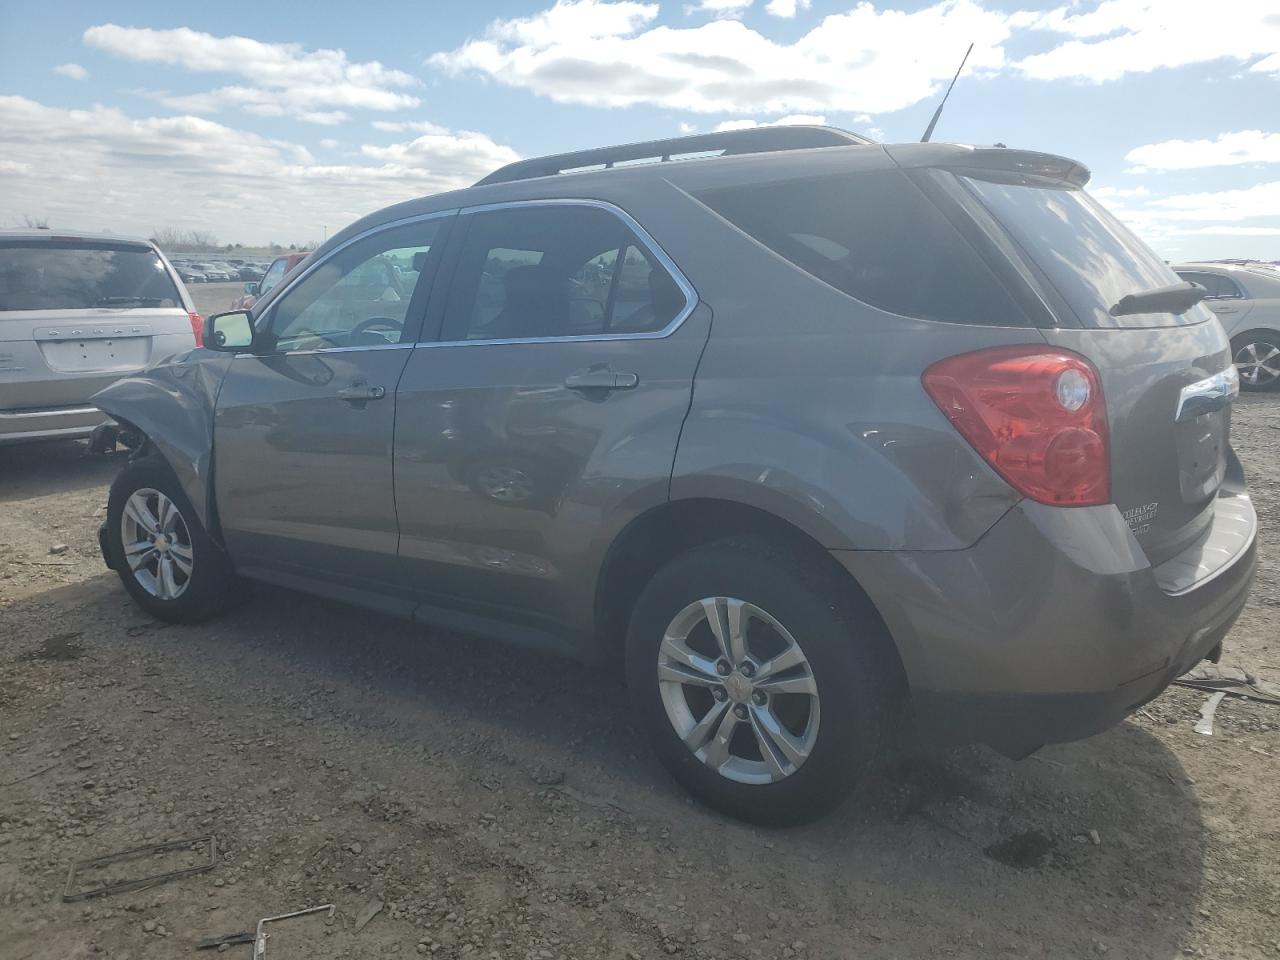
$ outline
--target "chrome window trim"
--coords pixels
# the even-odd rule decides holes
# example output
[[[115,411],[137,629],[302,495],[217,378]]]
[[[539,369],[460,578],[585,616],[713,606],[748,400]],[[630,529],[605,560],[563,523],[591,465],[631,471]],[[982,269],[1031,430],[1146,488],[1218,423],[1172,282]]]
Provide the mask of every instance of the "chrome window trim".
[[[685,297],[685,305],[668,324],[659,330],[636,333],[463,340],[422,340],[417,345],[424,348],[544,343],[596,342],[663,339],[675,333],[696,308],[699,301],[696,290],[673,261],[651,235],[625,210],[608,201],[583,198],[540,198],[499,202],[461,207],[458,211],[459,217],[496,210],[532,206],[584,206],[602,209],[617,217],[632,232],[648,254],[670,274]]]
[[[459,213],[459,207],[446,210],[406,217],[380,224],[356,234],[329,250],[322,259],[317,259],[298,274],[285,282],[283,286],[271,289],[279,290],[259,315],[251,316],[255,333],[259,330],[258,320],[269,323],[279,301],[288,295],[292,288],[349,246],[384,231],[398,228],[409,224],[452,216]],[[281,356],[375,349],[385,349],[381,344],[370,347],[338,347],[301,351],[278,351],[266,355]],[[404,344],[387,344],[393,347],[413,347],[415,343],[409,342]],[[245,356],[260,356],[257,354],[234,354],[235,359]]]
[[[304,356],[308,355],[342,353],[360,351],[364,352],[414,348],[418,344],[411,342],[350,346],[344,346],[303,350],[277,351],[269,354],[237,353],[233,355],[234,359],[253,357],[260,358],[264,356]]]

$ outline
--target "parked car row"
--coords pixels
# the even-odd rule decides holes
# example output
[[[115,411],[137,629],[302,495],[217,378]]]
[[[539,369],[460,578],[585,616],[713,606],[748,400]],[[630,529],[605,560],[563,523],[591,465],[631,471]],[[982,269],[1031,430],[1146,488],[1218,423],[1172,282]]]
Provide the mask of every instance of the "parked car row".
[[[240,280],[255,281],[261,278],[268,268],[268,261],[259,259],[195,260],[184,258],[169,258],[185,283],[225,282]]]

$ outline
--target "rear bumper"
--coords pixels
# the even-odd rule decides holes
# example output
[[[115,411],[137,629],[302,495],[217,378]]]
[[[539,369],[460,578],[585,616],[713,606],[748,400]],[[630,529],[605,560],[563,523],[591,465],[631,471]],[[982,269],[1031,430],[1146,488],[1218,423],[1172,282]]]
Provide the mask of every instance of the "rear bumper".
[[[95,427],[107,419],[106,415],[93,406],[81,404],[71,407],[6,411],[0,411],[0,445],[11,443],[52,439],[88,437]]]
[[[1256,517],[1247,496],[1239,494],[1219,498],[1229,549],[1218,540],[1200,542],[1153,570],[1116,507],[1060,509],[1023,501],[972,547],[962,551],[899,553],[835,552],[835,556],[858,579],[880,611],[896,643],[907,674],[917,729],[932,740],[985,742],[1010,751],[1087,737],[1106,729],[1163,691],[1171,681],[1216,649],[1246,604],[1256,568]],[[1200,574],[1188,583],[1183,572],[1189,567]]]

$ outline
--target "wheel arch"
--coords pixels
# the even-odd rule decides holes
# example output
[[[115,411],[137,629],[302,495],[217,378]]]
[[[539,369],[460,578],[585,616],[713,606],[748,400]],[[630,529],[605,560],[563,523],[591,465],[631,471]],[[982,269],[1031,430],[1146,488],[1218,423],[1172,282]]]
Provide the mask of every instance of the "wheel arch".
[[[226,365],[197,363],[176,360],[140,375],[119,380],[93,396],[94,404],[139,439],[135,451],[152,452],[172,470],[202,525],[217,539],[216,512],[212,485],[213,469],[213,413],[217,390]]]
[[[840,589],[848,589],[852,598],[879,621],[885,643],[881,653],[893,679],[897,692],[907,692],[906,673],[893,638],[873,602],[853,576],[812,535],[791,522],[761,508],[733,500],[710,498],[692,498],[667,501],[635,517],[616,537],[607,552],[596,587],[595,608],[596,637],[600,658],[613,666],[621,662],[628,619],[641,590],[656,571],[680,553],[699,545],[731,537],[752,536],[786,546],[813,562],[817,571]]]

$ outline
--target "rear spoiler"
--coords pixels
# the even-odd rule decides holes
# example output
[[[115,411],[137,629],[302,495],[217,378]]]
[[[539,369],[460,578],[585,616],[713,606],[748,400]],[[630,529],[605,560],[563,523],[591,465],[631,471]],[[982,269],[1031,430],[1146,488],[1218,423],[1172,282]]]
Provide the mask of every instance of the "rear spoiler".
[[[884,148],[899,166],[906,168],[939,168],[996,179],[1008,179],[1046,182],[1084,187],[1091,178],[1091,171],[1084,165],[1071,159],[1047,153],[1001,147],[980,147],[943,144],[923,143],[888,145]]]

